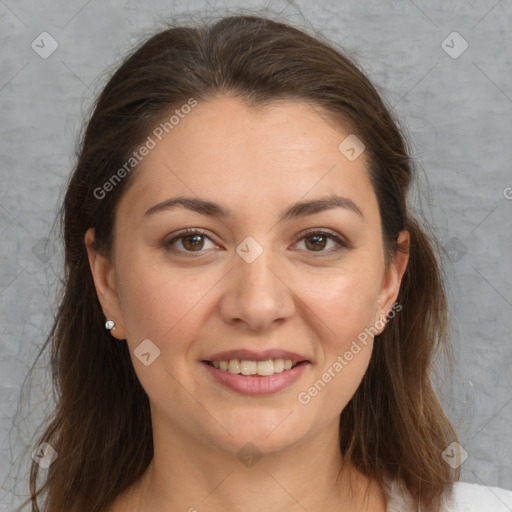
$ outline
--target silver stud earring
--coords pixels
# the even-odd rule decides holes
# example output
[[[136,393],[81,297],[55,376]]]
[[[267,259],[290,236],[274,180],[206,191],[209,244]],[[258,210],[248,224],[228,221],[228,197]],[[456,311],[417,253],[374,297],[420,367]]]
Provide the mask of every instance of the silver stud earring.
[[[111,320],[107,320],[107,322],[105,324],[106,329],[111,330],[115,330],[115,322]]]

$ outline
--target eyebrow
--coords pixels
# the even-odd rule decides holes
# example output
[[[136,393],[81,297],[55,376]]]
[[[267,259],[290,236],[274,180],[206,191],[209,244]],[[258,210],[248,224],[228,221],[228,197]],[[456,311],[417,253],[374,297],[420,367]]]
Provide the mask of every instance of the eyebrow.
[[[307,216],[336,208],[341,208],[351,211],[364,218],[361,208],[349,198],[343,197],[336,195],[330,195],[325,197],[308,201],[297,202],[280,213],[279,222]],[[150,216],[160,212],[167,211],[178,207],[182,207],[201,214],[214,217],[227,218],[231,216],[232,212],[227,208],[216,203],[196,197],[185,197],[181,196],[168,199],[151,207],[145,212],[144,217]]]

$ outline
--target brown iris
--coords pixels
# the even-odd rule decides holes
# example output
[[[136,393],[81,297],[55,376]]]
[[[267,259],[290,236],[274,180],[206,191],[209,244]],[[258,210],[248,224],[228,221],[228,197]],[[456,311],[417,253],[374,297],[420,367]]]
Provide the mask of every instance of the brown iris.
[[[182,238],[182,243],[185,249],[188,250],[194,251],[202,249],[204,244],[204,236],[199,234],[194,234],[192,235],[186,236]],[[189,245],[189,243],[192,239],[192,241]]]
[[[328,238],[324,235],[320,234],[316,234],[305,238],[305,243],[307,248],[315,251],[318,250],[322,250],[325,248],[327,239]],[[309,243],[310,240],[314,240],[316,241],[312,244]]]

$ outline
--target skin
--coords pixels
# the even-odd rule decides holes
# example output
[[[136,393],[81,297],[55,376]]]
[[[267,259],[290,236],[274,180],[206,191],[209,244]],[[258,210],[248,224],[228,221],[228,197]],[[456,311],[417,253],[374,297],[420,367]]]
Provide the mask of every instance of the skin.
[[[150,399],[154,441],[154,459],[143,477],[117,499],[112,510],[158,512],[172,510],[282,512],[333,510],[361,510],[386,511],[383,491],[350,468],[340,471],[341,458],[338,447],[339,415],[356,390],[368,366],[373,339],[306,405],[299,403],[297,394],[308,389],[350,347],[351,341],[389,312],[396,300],[408,256],[399,252],[386,268],[377,198],[367,175],[365,153],[351,163],[337,148],[350,132],[334,126],[307,103],[278,101],[262,109],[252,109],[239,99],[223,96],[199,104],[143,159],[134,180],[121,199],[116,214],[113,256],[110,261],[91,247],[95,229],[88,230],[85,241],[95,285],[106,318],[116,321],[115,337],[128,343],[135,371]],[[298,352],[311,361],[298,381],[273,396],[248,397],[223,388],[205,371],[200,361],[217,352],[239,348],[261,350],[276,348]],[[334,193],[351,199],[363,211],[363,217],[345,208],[336,208],[300,218],[278,222],[281,210],[297,202],[320,198]],[[198,197],[219,203],[232,210],[232,216],[221,220],[179,207],[145,217],[145,210],[175,195]],[[200,253],[183,238],[174,243],[175,253],[163,247],[163,242],[184,228],[202,229],[209,238],[199,238]],[[263,247],[263,253],[252,263],[245,262],[235,249],[249,235]],[[349,240],[353,248],[339,248],[333,240],[304,238],[304,230],[325,228]],[[160,356],[146,367],[133,353],[143,339],[150,339],[160,350]],[[236,453],[250,441],[263,457],[251,468],[242,464]],[[408,232],[401,232],[398,242],[408,248]]]

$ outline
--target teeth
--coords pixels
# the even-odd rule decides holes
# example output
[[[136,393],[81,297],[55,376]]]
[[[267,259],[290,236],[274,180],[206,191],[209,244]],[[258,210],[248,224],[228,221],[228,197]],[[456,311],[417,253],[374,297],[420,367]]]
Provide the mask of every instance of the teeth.
[[[275,373],[273,360],[267,360],[265,361],[258,361],[257,364],[257,374],[261,376],[269,376],[274,374]]]
[[[242,359],[240,363],[241,369],[241,373],[244,375],[253,375],[258,373],[257,371],[258,363],[255,361],[243,360]]]
[[[285,367],[283,359],[276,359],[275,361],[274,359],[273,367],[274,373],[279,373],[283,371]]]
[[[287,359],[272,359],[261,361],[242,360],[235,359],[227,361],[213,361],[212,363],[215,368],[235,374],[269,376],[275,373],[281,373],[282,371],[291,369],[293,365],[292,361]]]
[[[237,374],[241,372],[240,365],[240,361],[236,359],[234,360],[230,360],[228,364],[228,371],[231,373]]]

